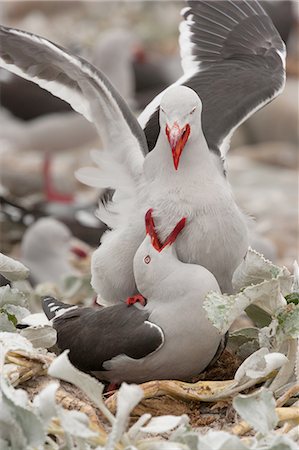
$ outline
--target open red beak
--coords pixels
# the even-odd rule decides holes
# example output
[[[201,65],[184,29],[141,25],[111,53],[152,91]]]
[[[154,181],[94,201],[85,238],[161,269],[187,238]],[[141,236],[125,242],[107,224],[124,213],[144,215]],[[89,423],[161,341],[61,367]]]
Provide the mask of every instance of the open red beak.
[[[173,230],[166,239],[162,245],[161,241],[160,241],[156,231],[154,221],[152,215],[153,210],[149,209],[145,215],[146,233],[151,237],[151,241],[154,248],[160,253],[165,247],[174,243],[178,235],[184,227],[186,223],[186,218],[182,218],[177,224]]]
[[[190,127],[188,123],[184,128],[180,128],[177,122],[175,122],[171,128],[167,125],[165,130],[172,152],[175,169],[176,171],[178,168],[179,162],[182,152],[189,137],[190,133]]]

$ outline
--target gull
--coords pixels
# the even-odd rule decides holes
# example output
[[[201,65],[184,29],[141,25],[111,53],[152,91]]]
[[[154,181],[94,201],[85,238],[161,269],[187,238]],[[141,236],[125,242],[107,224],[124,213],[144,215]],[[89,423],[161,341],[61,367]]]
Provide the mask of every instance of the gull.
[[[124,381],[138,383],[159,379],[176,379],[183,380],[199,374],[213,361],[217,359],[223,348],[224,338],[209,321],[203,308],[203,300],[210,290],[220,291],[215,277],[206,269],[198,265],[186,264],[178,260],[173,244],[185,225],[186,219],[182,218],[162,244],[156,232],[151,209],[146,214],[146,236],[138,249],[134,259],[134,272],[139,294],[133,298],[129,298],[127,302],[105,308],[97,309],[86,307],[71,307],[50,297],[43,300],[43,310],[57,332],[57,346],[60,352],[69,348],[70,361],[81,370],[91,373],[100,379],[119,384]]]
[[[74,244],[72,234],[66,225],[51,217],[43,217],[34,222],[26,231],[22,239],[20,251],[22,260],[30,270],[31,281],[35,284],[50,282],[57,283],[64,277],[72,275],[80,274],[71,263],[71,256],[76,254],[80,258],[86,257],[87,253],[83,247]]]

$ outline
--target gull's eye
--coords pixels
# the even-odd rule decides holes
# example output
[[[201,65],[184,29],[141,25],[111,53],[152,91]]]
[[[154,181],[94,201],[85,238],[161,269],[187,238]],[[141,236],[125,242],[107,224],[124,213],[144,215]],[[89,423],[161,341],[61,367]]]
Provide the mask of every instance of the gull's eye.
[[[145,256],[143,260],[145,264],[149,264],[151,262],[151,258],[148,254],[147,256]]]
[[[195,112],[196,108],[195,106],[191,111],[190,114],[193,114]]]

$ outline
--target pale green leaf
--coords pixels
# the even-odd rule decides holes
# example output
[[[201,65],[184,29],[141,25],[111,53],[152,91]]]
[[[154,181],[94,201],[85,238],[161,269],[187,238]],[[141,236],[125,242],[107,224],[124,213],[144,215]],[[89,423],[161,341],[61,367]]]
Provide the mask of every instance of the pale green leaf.
[[[2,307],[7,304],[10,304],[18,306],[26,307],[27,305],[27,300],[25,295],[17,289],[12,288],[8,285],[4,286],[0,286],[0,307]]]
[[[1,376],[0,382],[5,408],[8,408],[12,415],[15,417],[18,424],[21,428],[24,436],[25,436],[28,446],[36,447],[43,444],[45,439],[45,434],[41,420],[29,409],[27,393],[21,389],[15,389]]]
[[[33,347],[38,348],[49,348],[53,347],[56,343],[57,339],[57,332],[52,326],[48,325],[40,325],[42,326],[29,327],[21,330],[20,334],[27,339],[32,343]]]
[[[277,328],[278,324],[277,319],[273,319],[269,326],[261,328],[259,332],[259,343],[260,347],[265,347],[270,351],[272,351],[277,348]]]
[[[293,267],[294,275],[292,287],[291,291],[294,293],[299,293],[299,266],[297,261],[294,261]]]
[[[239,291],[244,288],[253,285],[260,284],[265,280],[278,279],[280,283],[280,287],[283,294],[284,295],[290,292],[292,284],[292,276],[286,267],[280,267],[275,265],[253,249],[249,248],[245,257],[234,273],[232,282],[235,291]]]
[[[281,353],[269,353],[268,349],[263,347],[248,357],[240,366],[235,374],[234,379],[240,384],[244,383],[250,379],[260,379],[265,377],[275,370],[279,369],[284,364],[288,362],[287,357]]]
[[[233,331],[229,335],[227,346],[230,349],[243,360],[247,358],[252,353],[259,349],[259,339],[258,341],[259,332],[258,328],[250,327],[252,328],[245,328]]]
[[[29,274],[29,269],[26,267],[20,262],[16,260],[1,253],[0,254],[0,272],[4,277],[10,281],[14,281],[28,278]]]
[[[277,435],[273,433],[271,433],[259,441],[259,445],[260,446],[256,447],[256,450],[262,449],[260,450],[298,450],[298,445],[288,437],[286,436],[281,435]]]
[[[5,312],[0,312],[0,332],[8,332],[12,333],[16,331],[15,325],[14,325],[13,321],[10,320],[8,316]]]
[[[14,315],[18,323],[22,321],[23,317],[24,318],[31,313],[30,312],[27,308],[21,306],[17,306],[12,304],[8,304],[3,307],[9,314]]]
[[[198,449],[203,450],[247,450],[247,447],[244,446],[238,437],[232,435],[224,431],[214,431],[210,430],[206,435],[199,438]]]
[[[283,335],[284,339],[291,338],[295,339],[299,337],[299,306],[291,303],[279,313],[277,317],[278,322],[278,326],[277,333]]]
[[[206,297],[203,306],[207,313],[209,319],[221,333],[225,333],[233,323],[247,307],[253,303],[261,304],[263,305],[263,309],[268,310],[272,313],[273,304],[277,304],[273,299],[277,298],[281,299],[279,281],[274,279],[273,280],[265,281],[257,285],[247,287],[241,292],[235,295],[230,295],[213,292],[209,293]]]
[[[160,440],[160,439],[156,441],[148,441],[150,442],[144,441],[142,443],[142,450],[190,450],[187,448],[185,444],[171,441]],[[125,446],[125,450],[138,450],[138,447],[132,446],[131,445],[126,447]],[[205,449],[200,447],[200,450],[205,450]]]
[[[188,415],[177,416],[171,415],[164,415],[166,416],[155,417],[150,420],[148,424],[140,429],[143,433],[151,433],[158,434],[168,432],[176,428],[181,425],[185,425],[189,423]]]
[[[276,403],[272,392],[262,387],[260,390],[248,395],[239,395],[233,399],[233,405],[239,415],[257,431],[265,435],[275,428],[278,422],[278,418],[275,411]]]
[[[248,317],[249,317],[256,327],[261,328],[267,326],[271,323],[271,315],[266,312],[255,304],[250,304],[246,309],[246,313]]]

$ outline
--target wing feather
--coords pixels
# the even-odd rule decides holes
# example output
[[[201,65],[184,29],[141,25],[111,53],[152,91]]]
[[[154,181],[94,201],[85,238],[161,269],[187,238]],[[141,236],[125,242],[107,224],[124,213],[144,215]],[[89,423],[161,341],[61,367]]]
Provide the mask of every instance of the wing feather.
[[[24,78],[33,82],[69,103],[74,109],[96,125],[105,148],[114,154],[116,160],[127,165],[128,169],[132,172],[143,164],[143,156],[147,151],[147,146],[144,134],[135,117],[123,99],[105,76],[97,69],[83,59],[73,55],[66,50],[41,37],[23,31],[5,27],[0,27],[0,66]],[[121,147],[118,142],[124,143]]]
[[[201,98],[203,104],[202,125],[204,134],[211,150],[224,157],[229,146],[229,141],[235,129],[256,111],[271,101],[283,90],[285,82],[285,46],[270,18],[257,0],[229,0],[225,1],[217,0],[210,1],[196,0],[188,0],[188,7],[183,9],[182,13],[184,20],[180,27],[180,38],[181,54],[184,76],[175,83],[185,85],[195,90]],[[144,128],[150,150],[154,147],[159,133],[158,111],[161,95],[145,109],[139,119]]]

